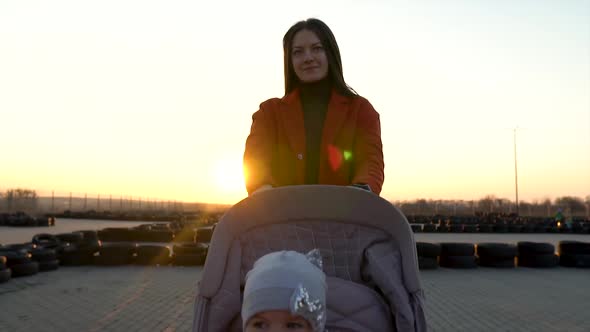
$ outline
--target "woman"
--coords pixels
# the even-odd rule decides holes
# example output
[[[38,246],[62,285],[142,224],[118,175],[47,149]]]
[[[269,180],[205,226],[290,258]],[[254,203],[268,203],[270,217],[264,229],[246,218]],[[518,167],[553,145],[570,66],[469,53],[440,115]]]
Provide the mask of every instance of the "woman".
[[[259,110],[253,114],[251,131],[245,143],[244,168],[247,190],[250,195],[257,191],[279,186],[311,184],[348,185],[360,186],[379,195],[384,179],[384,168],[379,115],[368,101],[353,90],[344,82],[340,53],[334,35],[326,24],[316,18],[296,23],[288,30],[283,39],[285,87],[285,97],[270,99],[262,103]]]

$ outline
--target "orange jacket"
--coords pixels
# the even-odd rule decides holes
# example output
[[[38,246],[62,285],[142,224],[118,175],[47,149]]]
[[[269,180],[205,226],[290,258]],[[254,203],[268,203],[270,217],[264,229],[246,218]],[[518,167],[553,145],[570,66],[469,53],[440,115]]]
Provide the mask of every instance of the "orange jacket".
[[[333,90],[328,106],[320,147],[319,184],[334,185],[349,185],[355,183],[367,183],[375,194],[380,194],[384,179],[384,166],[379,115],[366,98],[342,96]],[[305,159],[306,149],[304,120],[299,90],[295,90],[282,98],[273,98],[262,103],[259,110],[253,114],[250,134],[246,141],[243,161],[247,190],[250,194],[264,184],[269,184],[274,187],[305,184]]]

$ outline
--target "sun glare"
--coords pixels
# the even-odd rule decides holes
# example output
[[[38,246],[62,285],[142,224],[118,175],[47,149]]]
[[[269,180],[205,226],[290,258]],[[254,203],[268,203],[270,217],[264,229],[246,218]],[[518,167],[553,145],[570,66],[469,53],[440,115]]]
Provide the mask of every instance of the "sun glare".
[[[234,193],[239,192],[244,189],[244,180],[241,160],[234,160],[226,158],[219,161],[216,166],[215,171],[215,178],[216,184],[219,190],[228,193]]]

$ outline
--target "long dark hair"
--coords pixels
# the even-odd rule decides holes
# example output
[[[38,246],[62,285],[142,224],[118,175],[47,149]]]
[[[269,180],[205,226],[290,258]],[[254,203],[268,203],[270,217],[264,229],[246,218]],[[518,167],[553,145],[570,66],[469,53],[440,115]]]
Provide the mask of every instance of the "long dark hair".
[[[316,34],[325,50],[328,61],[328,74],[333,86],[340,94],[348,96],[357,96],[358,94],[350,87],[346,83],[343,76],[342,63],[339,48],[335,38],[331,30],[322,20],[311,18],[306,20],[297,22],[286,33],[283,39],[284,61],[285,96],[299,86],[300,82],[293,68],[291,56],[292,43],[296,33],[304,29],[310,30]]]

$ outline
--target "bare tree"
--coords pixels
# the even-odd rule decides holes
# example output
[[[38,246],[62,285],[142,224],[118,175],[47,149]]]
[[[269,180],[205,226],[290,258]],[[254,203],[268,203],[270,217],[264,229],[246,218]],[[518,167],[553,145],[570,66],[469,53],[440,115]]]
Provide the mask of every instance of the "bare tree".
[[[32,212],[36,211],[38,204],[38,195],[36,191],[28,189],[20,188],[14,189],[8,189],[3,195],[5,203],[6,208],[8,212],[22,211],[25,212]]]

